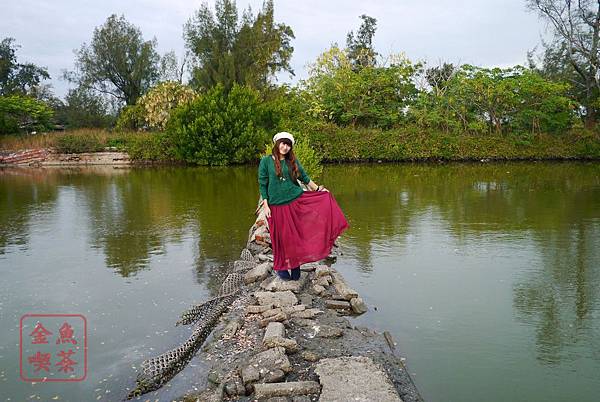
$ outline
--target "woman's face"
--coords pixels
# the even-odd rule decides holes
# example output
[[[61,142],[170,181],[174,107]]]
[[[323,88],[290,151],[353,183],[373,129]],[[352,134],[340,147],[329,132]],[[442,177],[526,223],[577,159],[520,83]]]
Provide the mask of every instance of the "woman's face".
[[[288,140],[284,140],[279,143],[279,153],[283,156],[287,154],[290,150],[292,146],[291,147],[291,142]]]

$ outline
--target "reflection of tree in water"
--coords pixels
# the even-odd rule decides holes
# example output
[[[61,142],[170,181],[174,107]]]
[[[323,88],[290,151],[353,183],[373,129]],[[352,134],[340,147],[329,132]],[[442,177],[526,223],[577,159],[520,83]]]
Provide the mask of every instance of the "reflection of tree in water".
[[[537,328],[536,332],[537,354],[539,360],[545,363],[557,363],[568,356],[570,361],[581,357],[571,352],[567,354],[568,347],[600,337],[600,323],[594,320],[592,312],[600,308],[598,300],[600,273],[598,269],[600,258],[600,231],[598,226],[589,226],[583,222],[578,222],[575,226],[565,225],[555,231],[537,235],[535,241],[539,244],[543,261],[544,270],[532,274],[530,278],[516,285],[514,291],[514,303],[518,320],[528,323],[533,321]]]
[[[0,254],[4,254],[8,246],[15,245],[26,247],[28,242],[30,226],[40,223],[35,219],[43,219],[53,207],[57,199],[58,191],[55,175],[47,175],[43,170],[33,169],[2,169],[0,175]]]
[[[593,318],[590,312],[597,303],[600,256],[600,237],[598,233],[600,214],[600,168],[599,164],[510,163],[506,164],[394,165],[360,165],[328,168],[323,181],[329,185],[353,225],[343,241],[366,267],[370,266],[373,243],[408,246],[408,236],[418,230],[413,224],[422,214],[431,212],[443,222],[460,246],[497,235],[515,239],[532,238],[543,258],[546,270],[514,289],[514,305],[521,319],[527,322],[533,317],[537,319],[537,341],[540,359],[549,362],[556,361],[566,345],[577,343],[592,330],[598,332],[599,322],[590,322]]]
[[[245,243],[248,227],[251,222],[257,195],[257,187],[254,168],[231,168],[217,169],[195,168],[161,168],[157,169],[134,169],[123,175],[85,181],[83,193],[90,211],[93,244],[105,251],[108,265],[115,268],[122,276],[128,276],[147,266],[151,254],[162,253],[167,242],[180,242],[184,236],[198,238],[198,279],[203,281],[213,276],[214,267],[222,266],[237,255]],[[168,266],[168,256],[163,259]]]

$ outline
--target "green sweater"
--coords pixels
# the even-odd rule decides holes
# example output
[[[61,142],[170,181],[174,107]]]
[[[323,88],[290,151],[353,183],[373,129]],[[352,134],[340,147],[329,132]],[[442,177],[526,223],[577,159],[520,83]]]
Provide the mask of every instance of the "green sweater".
[[[297,181],[292,179],[286,162],[281,160],[282,177],[277,177],[275,169],[275,163],[271,155],[262,158],[259,165],[258,174],[258,180],[260,193],[263,199],[267,199],[270,205],[281,205],[290,203],[301,195],[303,191]],[[308,184],[311,180],[304,170],[300,162],[296,160],[300,176],[299,178],[303,183]]]

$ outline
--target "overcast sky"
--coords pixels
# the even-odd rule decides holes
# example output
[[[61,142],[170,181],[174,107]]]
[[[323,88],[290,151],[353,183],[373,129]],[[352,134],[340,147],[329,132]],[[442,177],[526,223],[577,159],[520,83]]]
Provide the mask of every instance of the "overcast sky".
[[[295,36],[292,66],[296,73],[296,79],[283,78],[291,83],[306,76],[306,64],[313,61],[334,42],[344,45],[347,32],[359,28],[361,13],[377,18],[377,30],[374,40],[376,50],[382,54],[403,52],[412,60],[422,60],[436,65],[439,61],[503,67],[526,63],[526,52],[539,44],[545,27],[536,14],[526,9],[524,0],[396,0],[367,1],[363,0],[275,0],[275,20],[292,26]],[[59,79],[62,71],[73,68],[74,55],[73,50],[90,41],[94,28],[104,23],[110,14],[124,14],[127,20],[141,29],[145,39],[157,38],[159,54],[174,50],[178,56],[184,55],[183,25],[204,1],[185,0],[20,0],[3,2],[0,20],[0,37],[14,37],[21,48],[17,54],[19,62],[31,62],[48,68],[56,95],[63,97],[70,85]],[[249,5],[256,11],[262,4],[262,0],[237,0],[239,14]]]

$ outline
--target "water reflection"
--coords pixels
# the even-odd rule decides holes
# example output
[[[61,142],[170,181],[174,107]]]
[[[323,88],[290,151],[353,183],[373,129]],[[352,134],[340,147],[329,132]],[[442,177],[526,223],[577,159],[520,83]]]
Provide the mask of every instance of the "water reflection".
[[[600,164],[550,164],[512,163],[485,165],[366,165],[349,167],[332,167],[326,171],[324,181],[329,183],[342,207],[351,219],[352,227],[344,243],[364,271],[372,270],[371,256],[374,244],[389,245],[378,252],[380,256],[398,256],[405,252],[418,233],[414,228],[425,214],[432,214],[455,239],[458,247],[473,245],[491,238],[498,242],[509,241],[522,245],[533,239],[535,252],[541,257],[541,264],[517,275],[519,279],[514,287],[513,303],[517,320],[527,325],[534,325],[538,359],[544,363],[556,363],[567,357],[573,361],[589,351],[573,349],[582,341],[588,347],[591,339],[598,339],[600,324],[590,313],[600,311],[598,301],[600,269]]]

